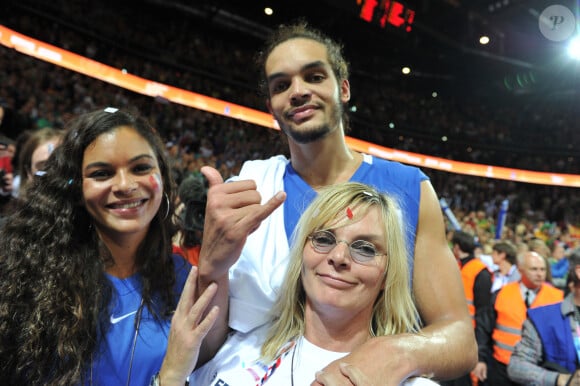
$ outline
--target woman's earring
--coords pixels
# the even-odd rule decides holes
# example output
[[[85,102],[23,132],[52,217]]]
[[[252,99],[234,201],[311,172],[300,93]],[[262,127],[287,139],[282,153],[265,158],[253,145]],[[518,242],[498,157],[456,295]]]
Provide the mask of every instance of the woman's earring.
[[[170,209],[170,201],[168,196],[166,192],[163,193],[165,194],[163,194],[166,201],[166,211],[165,215],[162,219],[162,220],[166,220],[168,218]]]

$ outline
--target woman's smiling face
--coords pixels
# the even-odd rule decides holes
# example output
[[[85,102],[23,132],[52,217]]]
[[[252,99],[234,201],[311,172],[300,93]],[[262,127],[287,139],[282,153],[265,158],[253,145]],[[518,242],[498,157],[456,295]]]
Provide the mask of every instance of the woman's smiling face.
[[[148,230],[150,222],[158,212],[163,195],[162,184],[158,162],[153,149],[146,140],[134,128],[127,126],[121,126],[100,136],[85,149],[82,167],[83,182],[82,186],[84,203],[87,210],[93,219],[96,227],[99,232],[107,234],[111,237],[140,233],[144,236]]]
[[[303,252],[303,259],[302,280],[307,299],[306,309],[311,309],[318,313],[324,313],[326,309],[344,312],[349,315],[358,315],[368,321],[371,317],[373,306],[378,295],[384,286],[387,258],[384,254],[386,250],[386,237],[383,230],[376,225],[380,223],[380,211],[374,206],[360,220],[346,226],[330,230],[339,242],[327,253],[318,252],[313,246],[311,241],[306,242]],[[380,253],[364,265],[353,260],[348,245],[356,240],[364,240],[375,245],[376,252]]]

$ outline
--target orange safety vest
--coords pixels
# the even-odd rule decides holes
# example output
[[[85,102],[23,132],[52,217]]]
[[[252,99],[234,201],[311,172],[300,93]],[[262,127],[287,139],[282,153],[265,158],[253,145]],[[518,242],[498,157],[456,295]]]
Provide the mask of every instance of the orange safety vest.
[[[475,317],[474,294],[474,286],[475,280],[479,273],[488,267],[482,261],[477,258],[474,258],[461,267],[461,276],[463,284],[465,297],[467,302],[469,313],[472,319],[472,322],[474,329],[476,325]]]
[[[527,309],[521,294],[519,282],[513,282],[506,285],[500,289],[497,295],[494,307],[496,314],[495,326],[492,333],[493,345],[493,356],[497,361],[506,365],[508,364],[515,346],[521,339],[521,330],[523,323],[526,319]],[[549,284],[543,283],[530,307],[531,308],[551,304],[562,301],[564,296],[563,292]]]
[[[201,249],[201,245],[197,245],[193,247],[184,249],[183,247],[173,244],[173,253],[181,255],[184,258],[193,266],[198,266],[200,249]]]

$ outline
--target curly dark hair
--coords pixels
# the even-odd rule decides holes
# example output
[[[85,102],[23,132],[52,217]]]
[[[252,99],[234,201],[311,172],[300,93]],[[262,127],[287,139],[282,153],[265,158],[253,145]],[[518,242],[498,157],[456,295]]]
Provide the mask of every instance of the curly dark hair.
[[[82,163],[85,150],[96,138],[121,126],[131,126],[149,143],[156,155],[168,200],[163,200],[159,210],[150,225],[147,235],[137,251],[136,269],[141,274],[143,302],[158,320],[168,319],[175,307],[174,291],[175,277],[171,241],[175,229],[172,218],[175,189],[161,139],[146,120],[129,111],[100,110],[77,117],[70,125],[61,145],[52,153],[46,164],[45,175],[32,178],[26,198],[21,199],[15,211],[7,220],[0,234],[0,334],[0,371],[6,384],[49,384],[60,385],[77,384],[85,380],[93,352],[97,349],[100,337],[104,336],[110,312],[109,306],[115,294],[104,270],[113,263],[111,254],[98,237],[89,214],[82,204]]]
[[[291,24],[285,25],[280,25],[267,39],[262,50],[257,53],[255,57],[255,62],[259,69],[259,91],[262,96],[268,98],[269,96],[267,77],[265,70],[266,61],[274,49],[279,45],[289,40],[301,38],[315,41],[321,44],[326,48],[329,64],[338,82],[349,79],[349,63],[344,57],[342,44],[334,40],[321,31],[309,25],[305,20],[300,19]],[[342,117],[345,131],[350,130],[347,103],[344,103]]]

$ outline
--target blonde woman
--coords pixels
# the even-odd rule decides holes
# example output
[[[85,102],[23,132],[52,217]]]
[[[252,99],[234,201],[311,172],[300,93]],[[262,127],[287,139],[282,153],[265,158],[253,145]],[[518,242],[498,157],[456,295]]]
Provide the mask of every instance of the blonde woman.
[[[272,311],[270,324],[245,334],[236,334],[226,342],[226,346],[236,345],[238,352],[237,360],[224,362],[218,353],[214,359],[196,371],[189,380],[191,385],[308,385],[316,379],[322,383],[325,375],[319,373],[327,364],[342,357],[374,336],[417,333],[420,327],[418,314],[410,292],[408,263],[400,211],[393,199],[364,184],[358,183],[344,183],[325,188],[302,215],[295,232],[288,270],[276,304]],[[370,385],[358,369],[344,363],[341,368],[354,385]],[[423,378],[406,380],[403,385],[433,385],[433,381]]]

